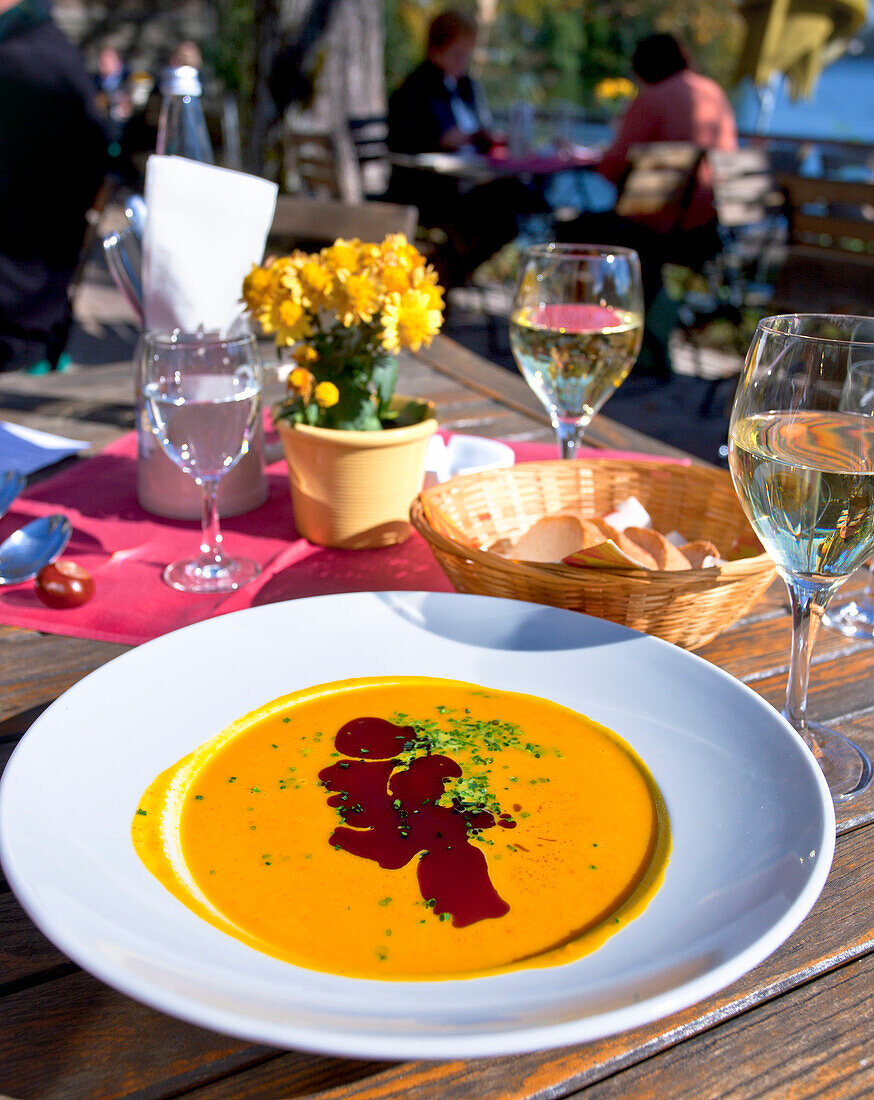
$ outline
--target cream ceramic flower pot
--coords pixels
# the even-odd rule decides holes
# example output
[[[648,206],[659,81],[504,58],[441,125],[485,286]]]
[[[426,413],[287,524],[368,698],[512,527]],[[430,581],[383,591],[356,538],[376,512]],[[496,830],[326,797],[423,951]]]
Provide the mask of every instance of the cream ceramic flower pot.
[[[422,488],[425,454],[430,436],[438,429],[432,406],[429,417],[417,424],[378,431],[347,431],[276,422],[289,470],[289,479],[295,524],[299,534],[319,545],[348,549],[376,548],[400,543],[412,533],[408,518],[411,503]],[[392,403],[397,409],[409,403],[411,398],[396,395]]]

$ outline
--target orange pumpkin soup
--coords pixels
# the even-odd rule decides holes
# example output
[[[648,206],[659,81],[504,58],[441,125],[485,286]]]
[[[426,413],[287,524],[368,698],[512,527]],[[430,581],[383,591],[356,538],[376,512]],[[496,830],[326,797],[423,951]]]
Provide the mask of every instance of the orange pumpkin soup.
[[[261,951],[307,968],[356,977],[411,980],[469,977],[568,962],[594,949],[644,908],[661,881],[670,846],[668,818],[659,791],[642,761],[619,736],[574,711],[537,697],[441,679],[402,677],[342,681],[295,692],[248,714],[158,777],[143,795],[133,819],[133,845],[148,868],[180,900],[207,921]]]

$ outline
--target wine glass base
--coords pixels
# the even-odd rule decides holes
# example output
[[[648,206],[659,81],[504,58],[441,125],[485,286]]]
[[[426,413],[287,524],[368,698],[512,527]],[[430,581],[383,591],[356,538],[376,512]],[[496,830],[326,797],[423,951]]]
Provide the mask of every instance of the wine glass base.
[[[233,591],[247,584],[261,573],[261,565],[247,558],[224,559],[222,565],[204,564],[197,560],[188,560],[178,561],[167,566],[161,574],[164,582],[178,591],[198,593],[217,593]]]
[[[828,610],[823,616],[823,624],[848,636],[861,638],[874,639],[874,607],[868,604],[860,604],[854,600],[833,609]]]
[[[803,737],[823,772],[835,803],[842,803],[859,795],[870,785],[872,777],[872,764],[865,752],[852,741],[836,731],[816,723],[807,723]]]

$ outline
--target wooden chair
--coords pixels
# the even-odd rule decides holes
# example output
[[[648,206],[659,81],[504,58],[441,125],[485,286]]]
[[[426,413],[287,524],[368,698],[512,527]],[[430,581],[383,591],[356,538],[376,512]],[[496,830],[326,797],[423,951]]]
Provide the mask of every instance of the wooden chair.
[[[716,321],[725,320],[740,334],[746,309],[765,303],[770,296],[773,269],[777,264],[784,236],[781,217],[782,196],[772,175],[767,154],[759,148],[743,148],[731,151],[708,150],[705,157],[709,166],[721,248],[717,255],[703,264],[698,274],[703,277],[704,286],[685,293],[678,309],[678,321],[685,340],[692,350],[697,375],[710,381],[700,409],[703,417],[710,412],[721,384],[736,377],[739,358],[722,358],[716,368],[709,362],[699,341],[704,328]]]
[[[348,120],[350,134],[361,175],[364,197],[368,199],[378,199],[384,196],[388,187],[391,166],[389,161],[388,132],[388,119],[386,115],[353,117]]]
[[[334,200],[351,204],[360,203],[364,197],[360,170],[349,134],[339,131],[300,129],[290,125],[285,127],[283,138],[283,158],[287,189],[296,193],[308,194],[321,199]]]
[[[334,241],[337,237],[350,238],[356,237],[368,241],[381,241],[388,233],[404,233],[411,242],[415,235],[418,213],[415,207],[376,202],[349,204],[279,194],[272,228],[269,235],[268,249],[319,248]]]
[[[781,177],[779,182],[785,197],[788,237],[785,258],[776,276],[772,304],[774,311],[855,313],[869,315],[874,309],[874,184],[827,179],[815,179],[793,175]]]
[[[686,327],[694,327],[720,316],[739,321],[741,311],[754,299],[761,303],[770,296],[771,274],[782,255],[785,235],[782,218],[783,197],[770,171],[767,154],[761,149],[745,148],[732,151],[708,151],[706,157],[710,170],[721,251],[701,267],[706,289],[684,298],[683,311],[687,316]]]
[[[667,232],[678,226],[692,196],[698,170],[704,155],[704,150],[694,144],[679,142],[658,142],[630,146],[628,151],[625,172],[619,183],[615,211],[621,217],[640,218],[659,216],[660,228]]]
[[[723,248],[718,260],[718,270],[724,294],[739,306],[750,303],[753,298],[760,302],[769,296],[775,269],[785,246],[784,199],[772,173],[767,152],[757,148],[744,148],[732,151],[711,151],[706,155],[712,170],[714,201]]]

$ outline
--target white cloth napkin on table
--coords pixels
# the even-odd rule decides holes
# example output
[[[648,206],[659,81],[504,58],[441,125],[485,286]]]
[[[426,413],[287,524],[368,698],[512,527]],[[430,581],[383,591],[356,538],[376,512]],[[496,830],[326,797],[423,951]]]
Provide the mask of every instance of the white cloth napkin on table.
[[[143,289],[146,330],[167,332],[177,328],[189,333],[200,329],[227,333],[243,310],[241,300],[242,283],[252,264],[261,262],[273,217],[278,189],[274,183],[258,177],[173,156],[152,155],[147,161],[145,191],[148,213],[143,240]]]

